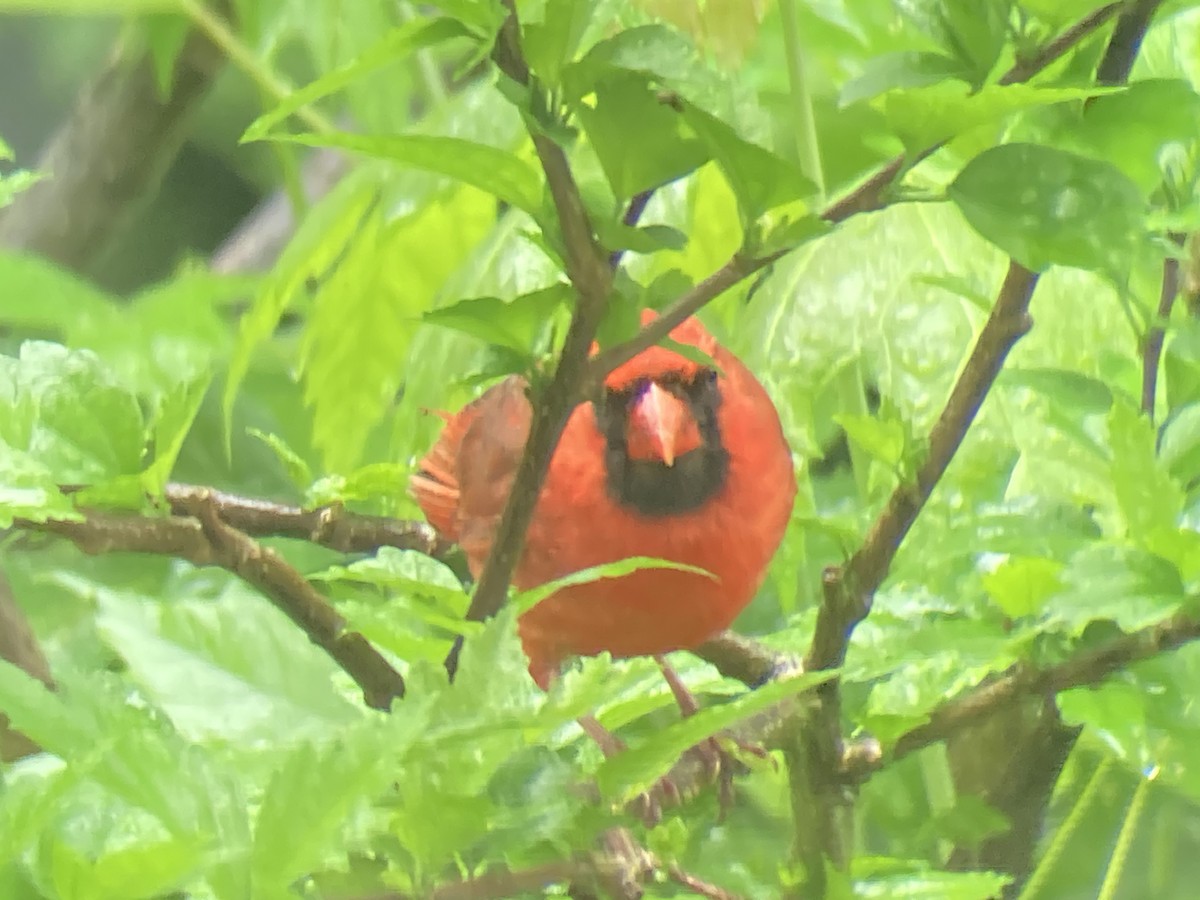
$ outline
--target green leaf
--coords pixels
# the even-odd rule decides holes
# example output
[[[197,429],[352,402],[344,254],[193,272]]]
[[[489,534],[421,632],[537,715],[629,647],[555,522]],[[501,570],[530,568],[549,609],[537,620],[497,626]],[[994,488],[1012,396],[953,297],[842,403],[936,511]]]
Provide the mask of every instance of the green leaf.
[[[86,351],[71,351],[61,345],[44,342],[27,342],[21,347],[19,360],[0,356],[0,440],[15,450],[28,452],[60,483],[92,483],[140,472],[144,441],[142,417],[136,398],[115,385],[111,374],[94,354]]]
[[[441,17],[432,19],[415,19],[394,29],[355,58],[290,94],[275,107],[258,118],[247,127],[241,138],[242,143],[272,138],[269,130],[295,112],[319,99],[335,92],[377,70],[400,61],[417,52],[455,38],[470,36],[471,32],[459,21],[452,18]]]
[[[49,330],[61,336],[81,323],[97,320],[108,322],[117,299],[38,256],[0,250],[0,282],[5,288],[0,294],[0,321],[10,327],[42,331]]]
[[[193,381],[180,383],[176,390],[164,397],[158,417],[154,425],[154,460],[146,471],[143,483],[146,491],[155,494],[160,493],[170,478],[185,439],[190,431],[211,383],[212,375],[207,374]]]
[[[646,790],[659,778],[690,748],[718,732],[828,681],[839,674],[836,670],[809,673],[778,680],[749,692],[729,703],[705,708],[663,729],[647,740],[605,760],[595,774],[601,794],[610,802],[624,804]]]
[[[423,317],[424,322],[457,330],[493,344],[508,348],[530,359],[540,333],[556,312],[569,298],[570,292],[567,285],[559,283],[524,295],[507,302],[495,297],[485,297],[462,300],[451,305],[426,312]]]
[[[655,88],[641,75],[617,71],[597,83],[593,95],[579,105],[577,113],[617,200],[623,202],[640,193],[675,180],[693,171],[710,158],[709,147],[684,124],[684,118],[672,105],[663,102]],[[627,126],[630,121],[637,121],[637,127],[632,129]]]
[[[353,842],[352,829],[355,818],[365,812],[369,803],[384,793],[397,776],[397,762],[418,736],[428,717],[430,704],[405,701],[403,713],[392,718],[390,722],[374,717],[336,733],[334,739],[317,746],[305,741],[287,754],[268,782],[256,820],[253,856],[255,885],[285,887],[310,872],[322,869],[331,853],[345,854]]]
[[[1008,144],[985,151],[970,162],[950,186],[949,195],[975,230],[1031,270],[1042,271],[1055,264],[1123,275],[1136,242],[1144,232],[1144,204],[1138,187],[1113,166],[1052,148],[1029,144]]]
[[[149,598],[98,588],[94,595],[99,608],[95,625],[102,639],[125,660],[131,676],[156,703],[169,713],[182,732],[196,738],[215,737],[234,742],[269,741],[275,745],[320,735],[336,724],[354,721],[360,713],[333,684],[337,666],[264,599],[234,583],[216,601],[175,598],[169,606],[154,605]]]
[[[638,570],[649,569],[671,569],[704,576],[717,581],[717,576],[702,568],[668,560],[648,557],[638,556],[590,567],[517,594],[511,605],[521,614],[559,590],[576,585],[588,583],[607,578],[619,578]]]
[[[1174,142],[1190,144],[1196,135],[1185,123],[1200,118],[1200,97],[1188,82],[1178,79],[1150,79],[1134,81],[1123,91],[1109,95],[1097,96],[1084,108],[1082,119],[1068,134],[1071,148],[1104,159],[1121,169],[1147,195],[1161,183],[1163,175],[1160,155],[1165,145]]]
[[[881,900],[900,898],[907,900],[990,900],[1003,894],[1003,888],[1013,880],[1008,875],[983,871],[960,872],[938,871],[926,862],[878,857],[860,856],[853,860],[851,870],[854,881],[854,897]]]
[[[43,173],[19,169],[7,175],[0,175],[0,210],[9,205],[16,195],[42,180],[47,176]]]
[[[883,419],[866,415],[856,415],[848,413],[839,413],[833,417],[835,422],[842,426],[849,438],[871,457],[880,462],[890,469],[897,467],[903,461],[906,444],[906,435],[903,423],[895,419]]]
[[[1078,101],[1112,91],[1103,87],[1080,88],[1061,88],[1037,87],[1022,84],[1006,85],[987,85],[976,91],[962,81],[945,81],[926,87],[895,90],[884,94],[877,102],[889,125],[911,151],[924,150],[984,125],[993,124],[1016,111],[1067,102]]]
[[[1156,456],[1156,432],[1148,417],[1142,414],[1128,401],[1114,404],[1108,419],[1109,441],[1112,451],[1112,480],[1118,503],[1129,537],[1148,549],[1156,550],[1156,538],[1165,533],[1174,532],[1183,508],[1183,493]]]
[[[771,209],[808,197],[814,193],[815,187],[794,164],[758,145],[742,139],[732,127],[696,106],[686,102],[681,113],[685,121],[706,145],[727,179],[736,197],[745,223],[752,222]]]
[[[711,84],[712,79],[695,44],[677,30],[661,24],[648,24],[625,29],[596,43],[581,59],[567,68],[562,79],[568,101],[575,101],[593,91],[601,81],[620,70],[672,88],[684,89],[689,84]]]
[[[1006,367],[1000,374],[998,381],[1000,385],[1027,388],[1043,395],[1053,402],[1075,412],[1090,414],[1106,413],[1112,405],[1113,393],[1107,384],[1101,380],[1085,374],[1064,369],[1029,367]]]
[[[924,51],[895,51],[870,58],[860,74],[843,85],[838,96],[838,105],[845,107],[857,102],[871,99],[891,91],[924,87],[941,83],[962,74],[962,67],[958,62],[942,54]]]
[[[983,586],[994,603],[1009,617],[1016,618],[1034,615],[1040,612],[1046,600],[1063,588],[1060,576],[1064,566],[1061,562],[1045,558],[1012,556],[1004,560],[994,569],[983,576]]]
[[[314,279],[324,276],[327,269],[336,265],[378,197],[379,172],[361,166],[346,177],[319,203],[311,209],[276,263],[272,273],[255,298],[250,308],[241,318],[237,341],[228,366],[222,404],[227,433],[232,420],[233,406],[240,386],[249,370],[257,347],[272,334],[284,312],[297,294]]]
[[[1167,560],[1139,549],[1098,543],[1072,556],[1062,574],[1064,590],[1046,600],[1045,610],[1054,623],[1077,636],[1094,620],[1112,620],[1126,633],[1151,624],[1174,612],[1185,601],[1186,595],[1179,571]]]
[[[443,285],[494,223],[494,207],[490,197],[461,187],[416,209],[410,216],[384,223],[382,209],[368,216],[337,267],[317,292],[306,326],[300,350],[305,403],[313,410],[313,444],[321,453],[327,470],[345,470],[357,464],[372,429],[395,402],[419,316],[432,306]]]
[[[429,5],[440,9],[469,27],[481,37],[490,40],[502,24],[507,14],[501,0],[433,0]]]
[[[597,5],[596,0],[552,0],[540,6],[531,18],[521,15],[522,50],[530,67],[544,83],[552,87],[559,83],[564,65],[572,60]]]
[[[347,133],[320,134],[270,135],[270,140],[316,147],[334,147],[447,176],[487,192],[517,208],[536,216],[541,207],[542,189],[541,181],[533,168],[510,152],[477,142],[451,137],[423,135],[362,135]]]
[[[82,520],[83,516],[78,512],[72,499],[62,493],[54,473],[36,457],[24,451],[12,448],[0,440],[0,527],[9,528],[16,517],[40,523],[52,520]]]
[[[272,451],[283,466],[293,484],[299,488],[306,489],[313,483],[313,475],[310,467],[306,461],[279,436],[263,432],[255,428],[248,428],[247,433],[266,444]]]
[[[381,547],[375,556],[354,562],[347,566],[333,566],[308,576],[310,579],[329,583],[343,582],[376,586],[414,598],[432,601],[447,621],[460,625],[469,604],[469,600],[459,579],[449,567],[423,553],[413,550],[402,550],[392,547]]]

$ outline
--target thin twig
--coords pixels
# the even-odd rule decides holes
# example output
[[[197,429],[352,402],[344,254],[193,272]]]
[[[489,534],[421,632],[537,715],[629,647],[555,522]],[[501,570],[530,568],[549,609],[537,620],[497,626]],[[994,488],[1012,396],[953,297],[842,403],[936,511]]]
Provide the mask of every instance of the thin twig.
[[[22,529],[56,534],[70,540],[86,553],[140,552],[179,557],[197,566],[216,565],[225,568],[258,589],[353,678],[371,707],[387,710],[394,699],[404,695],[403,677],[361,635],[346,629],[346,622],[311,584],[278,554],[221,520],[221,509],[199,490],[179,500],[179,507],[186,515],[155,517],[89,511],[81,521],[37,522],[18,520],[13,524]]]
[[[1059,664],[1039,669],[1020,664],[995,680],[983,684],[939,706],[930,713],[927,722],[909,731],[899,738],[891,751],[878,760],[866,764],[872,769],[898,760],[926,746],[941,741],[968,726],[986,719],[1023,697],[1053,695],[1066,690],[1099,684],[1130,665],[1176,649],[1200,638],[1200,618],[1180,612],[1132,633],[1115,638],[1098,647],[1083,651]]]
[[[1166,328],[1179,292],[1180,278],[1180,261],[1176,255],[1167,255],[1163,261],[1160,295],[1156,317],[1144,340],[1142,374],[1142,411],[1154,422],[1158,373]],[[1168,236],[1174,246],[1180,250],[1184,247],[1186,235],[1172,231]]]
[[[1123,0],[1119,0],[1093,11],[1025,59],[1018,60],[999,80],[1000,85],[1009,85],[1026,81],[1064,55],[1086,37],[1104,25],[1127,5]]]
[[[825,599],[819,610],[812,643],[805,660],[805,671],[840,666],[853,628],[867,613],[874,594],[885,578],[899,546],[955,454],[1012,347],[1031,327],[1028,308],[1038,276],[1012,260],[995,304],[930,435],[927,455],[913,482],[898,485],[858,551],[842,566],[826,571],[823,587]]]

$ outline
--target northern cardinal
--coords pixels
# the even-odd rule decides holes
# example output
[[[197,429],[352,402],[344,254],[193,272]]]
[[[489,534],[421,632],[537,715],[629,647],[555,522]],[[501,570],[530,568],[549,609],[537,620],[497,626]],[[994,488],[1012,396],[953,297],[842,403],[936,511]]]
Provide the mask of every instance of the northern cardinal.
[[[573,409],[554,453],[512,582],[525,590],[592,566],[639,556],[665,559],[703,569],[714,577],[678,569],[652,568],[561,589],[521,616],[519,630],[535,681],[546,689],[566,657],[608,651],[615,657],[654,655],[697,646],[728,626],[753,597],[786,528],[796,491],[793,463],[774,405],[751,372],[692,318],[670,332],[674,341],[696,347],[714,360],[714,369],[658,345],[645,350],[607,375],[602,394]],[[452,416],[411,482],[414,496],[437,532],[460,545],[476,578],[484,565],[527,438],[532,413],[524,379],[512,375]]]

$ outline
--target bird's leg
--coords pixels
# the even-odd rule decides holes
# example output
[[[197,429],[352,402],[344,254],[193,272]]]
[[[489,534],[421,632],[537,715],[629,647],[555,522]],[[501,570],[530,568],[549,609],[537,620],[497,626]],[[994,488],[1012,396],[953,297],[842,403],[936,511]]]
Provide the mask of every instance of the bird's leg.
[[[677,787],[667,778],[663,778],[651,790],[635,799],[631,806],[649,828],[661,821],[661,809],[662,801],[677,803],[681,800]],[[605,757],[609,758],[627,749],[625,742],[602,725],[594,716],[586,715],[578,718],[577,722],[581,728],[597,745]]]
[[[720,819],[724,817],[733,804],[733,776],[740,771],[745,771],[745,765],[722,747],[716,736],[712,736],[692,748],[699,758],[710,780],[718,780]],[[680,677],[662,655],[654,655],[655,660],[674,697],[683,717],[690,717],[700,710],[699,703]],[[732,737],[736,746],[742,751],[760,758],[765,758],[768,754],[763,747],[746,743]]]

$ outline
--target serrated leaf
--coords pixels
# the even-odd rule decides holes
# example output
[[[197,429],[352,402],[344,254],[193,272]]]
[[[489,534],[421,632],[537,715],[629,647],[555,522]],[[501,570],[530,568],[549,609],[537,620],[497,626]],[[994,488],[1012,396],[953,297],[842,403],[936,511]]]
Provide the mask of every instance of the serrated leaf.
[[[490,228],[495,216],[490,199],[474,190],[458,189],[417,209],[413,214],[392,222],[384,222],[380,210],[369,216],[333,274],[323,283],[314,300],[301,345],[302,371],[305,403],[313,410],[313,444],[321,453],[327,470],[345,470],[357,464],[370,432],[393,402],[402,380],[410,343],[419,318],[433,303],[445,281]]]
[[[379,172],[364,166],[353,171],[309,211],[278,260],[271,275],[259,292],[250,308],[241,318],[237,340],[227,370],[222,405],[227,434],[232,420],[233,404],[241,384],[249,370],[256,348],[272,334],[284,312],[297,294],[310,280],[326,275],[326,269],[335,264],[360,228],[364,218],[377,199]]]
[[[1167,560],[1136,548],[1097,543],[1071,557],[1061,575],[1065,589],[1046,600],[1045,613],[1072,634],[1080,634],[1093,620],[1110,620],[1127,632],[1152,624],[1179,608],[1187,597],[1178,569]]]
[[[1144,204],[1138,187],[1112,165],[1048,147],[1029,144],[1007,144],[983,152],[964,167],[947,192],[976,231],[1028,268],[1039,272],[1055,264],[1123,275],[1137,240],[1145,232]]]
[[[683,83],[709,80],[697,47],[677,30],[661,24],[648,24],[625,29],[596,43],[583,57],[565,69],[563,80],[568,99],[577,100],[594,90],[599,81],[617,71],[629,72],[671,87],[681,87]]]
[[[301,108],[341,89],[377,70],[400,61],[417,52],[456,38],[469,36],[471,32],[459,21],[453,18],[440,17],[432,19],[419,18],[397,27],[356,57],[305,86],[292,92],[272,109],[260,116],[248,126],[240,139],[243,143],[271,138],[270,129]]]
[[[191,601],[177,598],[169,607],[157,607],[147,599],[102,589],[94,593],[99,609],[95,625],[102,639],[125,660],[131,676],[155,702],[170,714],[182,732],[196,738],[215,737],[231,741],[269,740],[276,744],[321,734],[336,724],[354,721],[360,713],[334,685],[336,665],[266,601],[239,587],[230,589],[218,600]]]
[[[261,441],[269,447],[283,466],[293,484],[299,488],[306,489],[313,481],[312,471],[306,461],[279,436],[263,432],[255,428],[248,428],[247,433],[251,436]]]
[[[363,809],[397,779],[397,761],[403,758],[408,745],[419,736],[431,705],[407,700],[402,713],[386,723],[374,717],[351,728],[339,731],[333,740],[318,746],[304,741],[283,758],[267,786],[255,825],[253,860],[255,886],[276,886],[282,889],[310,871],[320,869],[329,853],[344,849],[346,825],[355,811]]]
[[[542,193],[541,180],[531,166],[510,152],[485,144],[458,138],[415,134],[403,135],[362,135],[347,133],[319,134],[269,135],[270,140],[316,147],[334,147],[447,176],[491,194],[503,201],[534,216],[540,211]]]
[[[27,342],[22,345],[19,358],[0,357],[0,442],[29,454],[60,483],[91,483],[140,472],[143,447],[143,428],[140,408],[135,398],[114,384],[114,379],[95,355],[85,351],[70,351],[61,345],[44,342]]]
[[[334,566],[307,576],[311,579],[328,583],[345,582],[371,585],[432,600],[439,604],[447,614],[461,618],[469,602],[462,585],[452,570],[443,563],[415,550],[402,550],[392,547],[381,547],[375,556],[354,562],[346,566]]]
[[[212,380],[211,372],[190,382],[181,382],[176,389],[163,397],[154,427],[154,459],[144,474],[143,485],[146,491],[155,495],[160,494],[170,477],[179,454],[198,413]]]
[[[596,773],[597,784],[603,796],[613,803],[626,803],[646,790],[672,766],[687,750],[716,733],[788,699],[837,677],[837,670],[808,673],[775,681],[749,692],[735,700],[719,706],[705,708],[664,729],[645,741],[605,760]]]
[[[516,594],[511,604],[520,615],[556,592],[565,588],[608,578],[619,578],[640,570],[649,569],[669,569],[692,573],[717,580],[716,576],[703,568],[663,559],[640,556],[626,558],[580,570],[537,587]]]
[[[12,525],[14,518],[26,519],[35,522],[44,522],[52,520],[80,520],[84,517],[78,512],[72,499],[62,493],[54,473],[39,460],[24,451],[15,449],[0,441],[0,527],[6,528]]]
[[[983,871],[960,872],[940,871],[932,868],[927,862],[886,858],[859,856],[853,862],[851,871],[854,881],[854,897],[887,900],[891,898],[904,898],[908,900],[990,900],[1003,894],[1003,890],[1012,880],[1010,875]]]

